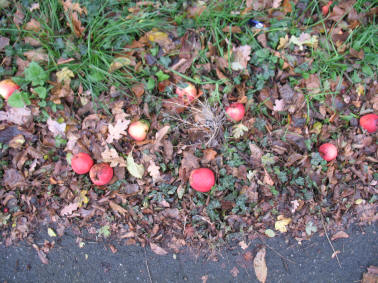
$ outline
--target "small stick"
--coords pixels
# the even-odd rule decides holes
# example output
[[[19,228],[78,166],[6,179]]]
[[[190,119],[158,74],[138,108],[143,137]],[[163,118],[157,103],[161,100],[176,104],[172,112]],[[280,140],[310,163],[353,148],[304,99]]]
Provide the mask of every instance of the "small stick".
[[[340,268],[342,268],[342,267],[337,254],[335,249],[328,235],[327,230],[324,223],[323,215],[321,214],[320,213],[321,217],[323,228],[325,232],[325,234],[330,245],[333,251],[333,254],[335,254],[336,258]]]
[[[148,265],[146,252],[146,248],[144,248],[145,260],[146,267],[147,269],[150,282],[151,283],[153,283],[151,276],[150,270]]]

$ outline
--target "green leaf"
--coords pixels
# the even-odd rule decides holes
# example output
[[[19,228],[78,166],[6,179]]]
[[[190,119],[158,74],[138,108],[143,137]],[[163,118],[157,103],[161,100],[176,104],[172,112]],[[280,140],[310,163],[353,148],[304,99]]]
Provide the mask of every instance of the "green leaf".
[[[144,169],[143,165],[136,164],[134,161],[133,157],[131,152],[127,157],[127,168],[130,174],[135,177],[138,178],[142,178],[144,174],[145,169]]]
[[[38,87],[34,89],[35,93],[37,93],[39,97],[39,98],[44,99],[47,97],[47,91],[45,87],[40,87],[42,86]]]
[[[24,71],[26,80],[32,83],[32,86],[35,86],[42,85],[47,81],[48,77],[48,72],[44,71],[41,66],[37,63],[33,61],[28,66]]]
[[[26,92],[18,92],[18,91],[14,93],[8,98],[8,105],[12,106],[10,107],[20,108],[25,107],[23,106],[28,105],[31,103]]]
[[[313,225],[313,222],[311,221],[307,223],[306,226],[305,231],[306,229],[306,234],[310,236],[313,233],[317,232],[317,227]]]
[[[247,127],[241,123],[238,124],[233,127],[232,133],[234,138],[239,138],[243,136],[245,132],[249,131],[248,130],[248,127]]]
[[[97,231],[99,235],[99,236],[103,236],[105,238],[109,237],[111,234],[109,225],[106,225],[104,226],[97,230]]]
[[[148,80],[147,85],[147,89],[150,90],[154,89],[155,87],[155,81],[153,77],[150,77]]]
[[[162,72],[162,70],[160,70],[155,74],[157,77],[159,82],[169,79],[170,76]]]

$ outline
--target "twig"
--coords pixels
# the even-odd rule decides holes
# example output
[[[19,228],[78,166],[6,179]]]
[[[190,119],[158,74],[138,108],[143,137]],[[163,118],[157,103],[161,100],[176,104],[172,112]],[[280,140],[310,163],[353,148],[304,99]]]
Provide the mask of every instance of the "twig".
[[[333,251],[334,256],[335,255],[340,268],[342,268],[341,264],[338,257],[337,253],[328,235],[328,234],[324,221],[323,215],[321,213],[320,216],[321,214],[322,225],[325,232],[325,234],[330,245]]]
[[[144,248],[145,260],[145,264],[147,269],[150,282],[151,283],[153,283],[150,271],[147,260],[146,249],[147,248]]]
[[[260,239],[264,244],[264,245],[270,249],[283,259],[294,264],[295,264],[297,263],[291,260],[286,258],[273,248],[271,247],[260,237]]]

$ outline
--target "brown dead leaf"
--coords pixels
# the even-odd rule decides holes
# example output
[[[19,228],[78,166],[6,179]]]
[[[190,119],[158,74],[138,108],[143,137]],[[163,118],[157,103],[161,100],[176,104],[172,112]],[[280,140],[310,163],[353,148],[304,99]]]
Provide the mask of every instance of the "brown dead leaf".
[[[39,32],[41,27],[40,23],[36,20],[34,19],[32,19],[26,24],[25,29],[30,31]]]
[[[349,238],[349,236],[346,232],[342,231],[338,231],[340,232],[335,233],[331,238],[332,242],[333,241],[337,239],[344,238]]]
[[[5,37],[1,36],[0,37],[0,51],[4,49],[4,47],[8,46],[9,44],[9,39]]]
[[[82,13],[87,14],[87,11],[85,7],[83,8],[81,8],[79,3],[72,3],[72,0],[61,0],[62,4],[65,11],[66,12],[75,11],[79,13],[81,15]]]
[[[138,84],[136,84],[132,86],[132,91],[135,95],[135,96],[139,98],[140,97],[143,95],[145,90],[144,89],[144,84],[140,83]]]
[[[71,15],[72,24],[73,26],[74,32],[77,37],[82,37],[84,33],[85,28],[82,26],[81,22],[78,17],[78,14],[75,12],[74,11]]]
[[[29,9],[30,13],[31,12],[35,10],[39,10],[40,8],[40,7],[39,3],[35,3],[31,4],[31,5]]]
[[[148,168],[147,169],[147,170],[152,178],[153,178],[154,182],[160,179],[161,178],[159,169],[161,168],[155,164],[153,160],[150,160],[150,163]]]
[[[374,266],[370,266],[366,269],[368,269],[368,272],[366,272],[363,274],[362,283],[377,283],[378,281],[378,267]]]
[[[42,62],[47,62],[48,60],[48,55],[45,50],[46,49],[40,48],[39,48],[25,52],[24,53],[24,54],[27,58],[29,61]]]
[[[13,188],[22,187],[26,185],[25,178],[20,172],[15,169],[12,168],[10,169],[5,170],[2,182],[3,185],[9,187],[9,188]]]
[[[235,278],[238,276],[239,272],[238,268],[235,266],[230,270],[231,275]]]
[[[30,109],[26,107],[22,108],[16,108],[10,107],[6,112],[2,111],[0,111],[0,121],[6,121],[19,125],[27,125],[32,121],[33,117]]]
[[[25,37],[23,38],[26,45],[27,44],[28,44],[34,47],[36,47],[41,46],[41,42],[37,39],[29,36],[30,37]],[[25,60],[25,62],[27,62],[26,66],[25,67],[29,64],[29,62]],[[20,58],[18,57],[17,57],[18,59]],[[17,65],[19,65],[18,63]]]
[[[197,157],[192,153],[188,151],[187,151],[183,153],[183,158],[181,162],[181,166],[179,170],[179,175],[181,180],[186,180],[189,175],[190,172],[194,169],[199,168],[199,161]]]
[[[127,212],[127,210],[122,207],[114,202],[110,200],[109,203],[110,208],[116,212],[117,212],[123,216],[125,216]]]
[[[158,131],[155,136],[154,146],[154,150],[158,150],[161,145],[162,145],[162,141],[165,135],[169,132],[170,126],[168,125],[158,130]]]
[[[316,94],[320,92],[320,84],[321,86],[320,80],[317,74],[311,74],[309,78],[305,80],[306,87],[310,94]]]
[[[23,12],[22,7],[20,3],[17,3],[16,5],[17,9],[15,15],[14,13],[13,19],[14,23],[18,26],[22,24],[24,19],[24,15],[25,16]]]
[[[265,260],[266,251],[265,247],[262,247],[257,253],[253,261],[253,264],[255,272],[257,278],[261,283],[265,283],[266,282],[267,274],[267,268]]]
[[[238,26],[227,26],[223,28],[222,31],[226,33],[228,32],[235,33],[242,33],[242,31],[240,27]]]
[[[48,260],[46,254],[35,244],[32,245],[33,247],[37,252],[39,258],[43,264],[48,264]]]
[[[207,283],[208,277],[208,275],[204,275],[201,277],[202,283]]]
[[[273,111],[278,112],[285,111],[285,107],[286,105],[284,99],[277,99],[276,98],[275,103],[273,107]]]
[[[264,169],[265,173],[263,181],[263,183],[269,185],[269,186],[273,186],[274,184],[274,182],[267,171],[266,172],[265,167]]]
[[[49,117],[48,121],[47,119],[47,124],[49,131],[53,133],[55,135],[53,136],[58,136],[65,137],[66,123],[60,123],[54,120],[53,120]]]
[[[110,124],[108,126],[108,136],[106,140],[107,143],[111,143],[115,140],[119,140],[122,136],[126,136],[127,134],[127,129],[130,123],[130,120],[120,119],[118,120],[117,120],[114,126]]]
[[[79,205],[76,201],[75,203],[71,203],[67,205],[61,210],[60,215],[63,216],[70,215],[79,208]]]
[[[291,0],[284,0],[284,1],[282,5],[282,6],[284,9],[285,14],[291,13],[292,9],[292,7],[290,1]]]
[[[233,48],[231,66],[232,70],[237,71],[239,71],[246,70],[249,60],[250,60],[251,46],[247,45],[243,45],[236,48],[235,47]]]
[[[150,247],[152,251],[156,254],[161,255],[167,255],[168,253],[167,251],[156,244],[152,243],[150,243]]]
[[[105,152],[104,150],[101,154],[101,156],[104,162],[110,163],[110,166],[113,167],[119,166],[122,167],[126,167],[126,162],[124,158],[119,156],[117,151],[113,148],[106,147]]]
[[[215,158],[217,154],[217,152],[215,150],[211,149],[206,149],[203,151],[204,155],[202,161],[202,162],[207,163],[208,163],[215,159]]]

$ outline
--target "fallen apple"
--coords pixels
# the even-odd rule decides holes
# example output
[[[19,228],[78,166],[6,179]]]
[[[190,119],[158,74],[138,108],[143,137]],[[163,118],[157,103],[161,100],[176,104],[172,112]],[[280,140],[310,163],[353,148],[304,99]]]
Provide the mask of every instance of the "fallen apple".
[[[108,184],[111,180],[113,176],[113,170],[108,163],[100,163],[98,164],[93,165],[89,172],[90,179],[92,180],[93,184],[100,186]]]
[[[227,107],[226,108],[226,113],[229,120],[234,122],[238,122],[242,120],[245,114],[245,108],[243,104],[241,103],[234,103]]]
[[[6,100],[12,95],[15,91],[20,89],[20,87],[10,79],[6,79],[0,82],[0,93],[2,97]]]
[[[148,121],[144,120],[139,120],[130,124],[128,131],[129,134],[134,140],[139,141],[143,141],[147,136],[148,131],[149,129],[149,125]]]
[[[90,155],[86,153],[81,152],[73,156],[71,160],[71,166],[74,172],[78,174],[85,174],[89,172],[92,167],[94,163],[94,162]]]
[[[329,9],[333,2],[334,1],[329,1],[326,5],[322,7],[322,12],[323,16],[325,16],[329,13]]]
[[[378,115],[374,114],[369,114],[362,116],[360,119],[360,126],[368,132],[371,133],[373,133],[377,131],[378,117]]]
[[[182,89],[181,87],[177,87],[176,89],[176,93],[178,96],[180,98],[186,101],[191,102],[195,99],[197,95],[197,91],[195,86],[193,84],[186,82],[185,84],[184,82]]]
[[[215,183],[215,176],[213,171],[207,168],[199,168],[193,170],[190,175],[189,182],[191,187],[195,190],[201,192],[207,192],[211,190]]]
[[[338,152],[337,151],[337,147],[334,145],[330,143],[324,143],[326,144],[322,144],[319,148],[319,153],[324,160],[329,161],[334,160],[337,156]]]

